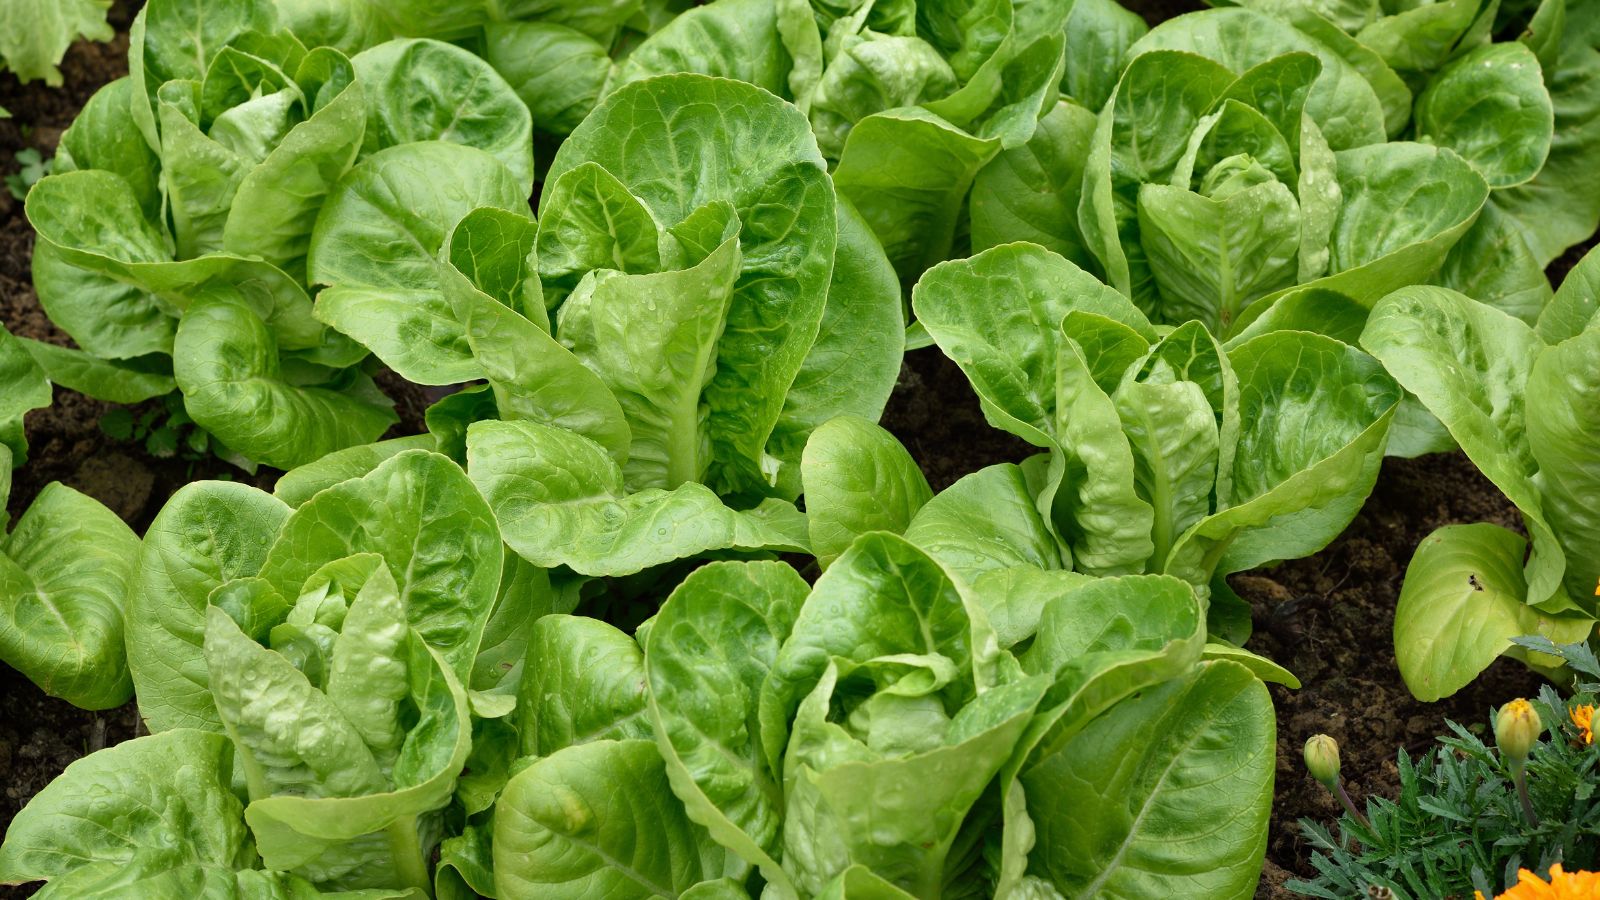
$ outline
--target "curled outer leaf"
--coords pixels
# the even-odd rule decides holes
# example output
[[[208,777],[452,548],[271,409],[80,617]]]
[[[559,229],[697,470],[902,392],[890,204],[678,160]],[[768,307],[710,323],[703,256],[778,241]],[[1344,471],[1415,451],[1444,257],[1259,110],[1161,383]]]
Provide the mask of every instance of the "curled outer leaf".
[[[401,39],[386,42],[354,56],[351,61],[367,102],[367,120],[362,149],[368,154],[389,147],[422,141],[441,140],[476,148],[497,157],[518,179],[527,194],[533,188],[532,117],[503,78],[485,60],[464,49],[436,40]]]
[[[22,516],[9,536],[0,535],[0,659],[24,673],[45,692],[87,709],[109,709],[125,702],[132,693],[123,640],[127,587],[139,555],[139,539],[118,516],[93,499],[57,482],[47,486]]]
[[[1600,555],[1592,550],[1600,540],[1600,510],[1593,499],[1600,490],[1600,466],[1595,449],[1600,443],[1600,331],[1593,324],[1580,334],[1546,349],[1534,363],[1527,382],[1528,410],[1528,444],[1540,467],[1536,479],[1551,528],[1566,555],[1565,588],[1576,600],[1600,589]],[[1589,610],[1586,599],[1579,599],[1580,605]]]
[[[167,502],[148,529],[129,588],[127,638],[129,664],[137,692],[141,716],[153,733],[185,727],[219,732],[223,729],[208,687],[209,679],[202,648],[209,597],[225,583],[257,575],[290,509],[274,497],[250,486],[229,482],[205,481],[184,486]]]
[[[1169,893],[1241,900],[1252,895],[1260,878],[1272,792],[1276,730],[1267,688],[1244,666],[1221,660],[1203,663],[1189,673],[1122,701],[1024,774],[1021,781],[1031,796],[1050,799],[1031,808],[1039,839],[1029,867],[1066,896],[1145,896]],[[1093,804],[1107,814],[1091,817],[1070,815],[1081,804]],[[1165,738],[1149,741],[1152,726]]]
[[[1478,47],[1460,55],[1437,72],[1417,100],[1417,133],[1424,139],[1456,151],[1482,173],[1492,188],[1505,188],[1530,181],[1541,171],[1548,156],[1554,129],[1554,110],[1543,81],[1540,64],[1532,49],[1520,42],[1500,42]]]
[[[535,762],[509,782],[495,814],[494,865],[496,891],[507,900],[606,896],[627,900],[678,896],[702,881],[720,875],[721,851],[688,817],[672,792],[654,743],[642,740],[604,740],[570,747]]]
[[[278,267],[263,261],[222,252],[176,261],[160,228],[146,219],[128,181],[116,172],[84,170],[52,175],[29,191],[28,216],[41,238],[34,262],[34,276],[45,311],[86,351],[105,358],[122,359],[153,353],[171,354],[178,317],[198,298],[216,293],[237,297],[263,318],[284,350],[303,350],[326,361],[348,364],[350,349],[329,340],[324,328],[310,316],[310,301],[303,286]]]
[[[183,318],[174,347],[175,377],[185,396],[185,406],[194,421],[227,445],[258,461],[284,469],[311,462],[328,453],[374,440],[396,419],[391,402],[361,375],[350,390],[298,386],[284,376],[275,338],[264,323],[246,304],[233,299],[218,297],[197,301]]]
[[[1038,509],[1025,469],[1011,464],[999,464],[967,475],[925,503],[904,531],[904,536],[950,570],[975,584],[986,573],[1019,570],[1059,571],[1069,568],[1070,550],[1061,544]]]
[[[1021,658],[1025,672],[1049,676],[1053,682],[1041,704],[1041,710],[1019,739],[1000,776],[1005,828],[999,886],[1001,892],[1019,885],[1034,848],[1034,818],[1050,819],[1049,809],[1029,813],[1019,775],[1055,755],[1098,716],[1137,693],[1185,675],[1200,658],[1205,635],[1204,614],[1193,588],[1170,576],[1137,575],[1075,583],[1045,604],[1036,625],[1033,647]]]
[[[789,880],[774,860],[783,811],[782,773],[770,769],[760,746],[759,691],[789,633],[808,588],[795,571],[780,562],[741,563],[718,562],[695,571],[669,596],[647,638],[645,662],[650,712],[667,775],[689,818],[706,828],[711,837],[781,886]]]
[[[788,502],[769,498],[751,510],[733,510],[702,483],[686,482],[671,491],[654,488],[633,492],[626,490],[622,471],[601,446],[574,432],[529,421],[511,422],[489,421],[472,424],[468,433],[468,472],[496,512],[508,545],[526,560],[542,566],[564,565],[590,575],[623,575],[716,549],[804,549],[807,541],[805,517]]]
[[[1565,556],[1543,509],[1543,500],[1535,480],[1538,464],[1526,439],[1529,372],[1541,349],[1542,340],[1523,322],[1450,290],[1418,286],[1394,292],[1375,307],[1360,341],[1408,391],[1443,423],[1471,460],[1521,510],[1533,543],[1525,568],[1528,602],[1554,613],[1570,607],[1574,599],[1559,589],[1566,567]]]
[[[1229,360],[1239,379],[1241,429],[1233,465],[1233,502],[1192,526],[1178,541],[1162,569],[1196,584],[1209,584],[1212,574],[1239,571],[1273,560],[1298,558],[1319,551],[1352,520],[1375,483],[1390,425],[1402,391],[1371,357],[1334,339],[1301,332],[1280,332],[1259,337],[1229,352]]]
[[[605,622],[581,616],[547,615],[534,622],[527,646],[527,673],[519,691],[514,720],[519,732],[522,755],[546,757],[564,748],[597,740],[649,739],[653,735],[648,705],[643,650],[634,639]]]
[[[822,425],[811,436],[801,463],[811,547],[825,568],[858,536],[870,531],[904,532],[920,509],[933,497],[930,486],[910,454],[887,431],[859,417],[838,417]]]
[[[910,279],[950,255],[960,209],[977,174],[1001,149],[1000,139],[975,136],[924,108],[912,107],[875,113],[852,128],[834,177],[840,191],[861,211],[903,278]]]
[[[63,775],[40,791],[8,827],[4,845],[0,847],[0,882],[67,879],[87,864],[194,869],[217,866],[226,870],[250,868],[253,862],[249,836],[242,820],[242,805],[230,788],[233,749],[224,736],[195,730],[180,729],[135,739],[91,754],[71,764]]]
[[[1480,523],[1441,527],[1422,541],[1409,564],[1395,612],[1394,633],[1397,664],[1408,689],[1418,698],[1428,702],[1452,695],[1472,681],[1498,657],[1514,650],[1512,638],[1538,634],[1563,643],[1582,639],[1593,627],[1594,619],[1580,614],[1550,615],[1530,606],[1522,568],[1528,541],[1497,525]]]

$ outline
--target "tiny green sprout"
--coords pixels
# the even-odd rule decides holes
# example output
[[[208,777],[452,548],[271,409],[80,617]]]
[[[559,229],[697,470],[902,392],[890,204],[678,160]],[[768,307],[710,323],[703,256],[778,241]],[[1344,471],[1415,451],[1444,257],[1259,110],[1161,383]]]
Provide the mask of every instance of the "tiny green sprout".
[[[3,180],[8,190],[17,201],[25,200],[32,187],[51,172],[53,160],[45,159],[37,149],[29,147],[15,153],[14,157],[20,169],[18,173],[6,175]]]
[[[1517,698],[1505,704],[1498,712],[1494,721],[1495,738],[1503,758],[1511,770],[1525,816],[1530,824],[1537,827],[1539,819],[1532,806],[1526,783],[1526,763],[1528,755],[1543,729],[1543,724],[1537,711],[1525,698]]]

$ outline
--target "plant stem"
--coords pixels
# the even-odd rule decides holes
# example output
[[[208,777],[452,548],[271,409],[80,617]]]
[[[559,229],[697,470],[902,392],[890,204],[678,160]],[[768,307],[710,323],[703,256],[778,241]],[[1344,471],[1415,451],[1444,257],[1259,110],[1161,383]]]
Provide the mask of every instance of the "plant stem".
[[[1525,765],[1515,765],[1514,770],[1514,780],[1516,784],[1518,796],[1525,816],[1532,827],[1537,828],[1541,825],[1540,820],[1533,808],[1527,787],[1525,773]]]
[[[1370,821],[1355,805],[1344,787],[1343,782],[1339,780],[1336,784],[1336,792],[1345,809],[1370,832],[1372,828]]]
[[[428,863],[423,857],[417,837],[417,821],[414,815],[395,820],[386,830],[397,873],[406,886],[420,889],[424,897],[432,897],[432,884],[428,874]]]

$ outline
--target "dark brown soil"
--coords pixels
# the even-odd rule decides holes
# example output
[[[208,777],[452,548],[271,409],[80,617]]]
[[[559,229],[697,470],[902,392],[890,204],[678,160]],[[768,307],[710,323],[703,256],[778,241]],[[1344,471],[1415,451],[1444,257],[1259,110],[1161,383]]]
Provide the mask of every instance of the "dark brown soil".
[[[1453,522],[1489,521],[1520,528],[1514,508],[1459,454],[1414,461],[1388,460],[1370,501],[1345,535],[1314,557],[1232,579],[1237,590],[1252,603],[1257,625],[1251,648],[1285,664],[1306,684],[1297,692],[1274,686],[1279,734],[1277,786],[1265,873],[1257,898],[1293,897],[1280,886],[1287,877],[1312,874],[1296,820],[1305,816],[1328,822],[1338,814],[1335,802],[1302,771],[1299,747],[1312,732],[1329,732],[1342,743],[1345,774],[1359,803],[1368,792],[1393,795],[1398,784],[1394,750],[1423,751],[1449,718],[1468,724],[1482,723],[1490,707],[1535,690],[1538,679],[1513,663],[1498,663],[1468,689],[1440,704],[1413,701],[1398,677],[1391,645],[1392,612],[1410,552],[1431,529]],[[156,459],[140,444],[112,439],[98,425],[108,406],[58,388],[53,406],[27,417],[31,461],[18,472],[9,510],[15,515],[50,481],[61,480],[103,501],[141,532],[173,491],[193,478],[232,477],[270,488],[275,472],[252,476],[212,460]],[[909,354],[883,423],[904,442],[937,490],[986,464],[1024,459],[1034,448],[987,425],[961,371],[932,348]],[[22,805],[70,762],[90,751],[133,737],[139,724],[133,706],[91,714],[44,695],[17,672],[0,664],[0,835]],[[16,118],[0,121],[0,175],[12,173],[16,150],[34,146],[49,157],[62,131],[95,88],[126,72],[126,27],[138,2],[119,0],[111,17],[120,34],[112,45],[75,45],[63,65],[65,87],[21,86],[10,75],[0,75],[0,101]],[[38,308],[28,273],[33,239],[19,204],[0,188],[0,321],[15,333],[69,345]],[[426,398],[415,388],[389,375],[379,383],[398,403],[403,431],[418,429]],[[1154,22],[1201,7],[1191,0],[1134,0],[1126,4]],[[1550,267],[1556,283],[1582,254],[1574,250]],[[0,900],[30,896],[30,888],[0,888]]]
[[[1436,704],[1416,701],[1405,688],[1396,665],[1391,635],[1394,607],[1411,551],[1432,529],[1450,523],[1488,521],[1521,530],[1517,510],[1459,453],[1412,460],[1388,460],[1371,498],[1346,533],[1317,556],[1231,579],[1236,590],[1251,602],[1257,629],[1248,647],[1285,665],[1303,681],[1300,690],[1271,686],[1278,717],[1278,766],[1267,863],[1258,898],[1294,897],[1279,886],[1286,877],[1314,875],[1296,820],[1306,816],[1330,825],[1338,816],[1338,802],[1306,773],[1300,755],[1305,740],[1317,732],[1328,733],[1340,742],[1344,776],[1358,805],[1371,793],[1392,797],[1398,793],[1397,747],[1416,755],[1426,750],[1447,718],[1472,727],[1486,722],[1489,710],[1512,698],[1536,694],[1540,678],[1514,662],[1501,660],[1465,690]]]
[[[1039,451],[1011,434],[993,428],[986,422],[968,381],[960,369],[934,346],[906,354],[893,395],[880,423],[903,443],[924,472],[935,492],[942,490],[960,478],[996,462],[1018,462]]]

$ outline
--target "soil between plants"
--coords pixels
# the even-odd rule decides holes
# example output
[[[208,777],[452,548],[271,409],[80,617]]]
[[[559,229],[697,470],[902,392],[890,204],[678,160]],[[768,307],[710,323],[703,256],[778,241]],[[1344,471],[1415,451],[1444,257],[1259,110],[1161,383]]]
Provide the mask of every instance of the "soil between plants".
[[[1491,707],[1537,690],[1537,676],[1503,660],[1467,689],[1438,704],[1413,700],[1398,675],[1391,643],[1392,615],[1407,561],[1418,542],[1439,525],[1486,520],[1522,530],[1515,508],[1459,453],[1414,460],[1387,460],[1370,500],[1344,535],[1313,557],[1232,578],[1235,589],[1252,604],[1256,632],[1248,646],[1290,668],[1305,685],[1296,691],[1273,685],[1278,731],[1277,776],[1265,868],[1257,899],[1295,897],[1281,886],[1287,878],[1314,874],[1296,819],[1334,820],[1338,805],[1300,766],[1300,746],[1311,733],[1328,732],[1341,742],[1345,774],[1358,803],[1370,792],[1392,796],[1398,788],[1395,751],[1423,752],[1449,719],[1481,727]],[[14,520],[47,483],[60,480],[104,502],[141,534],[169,496],[190,480],[222,477],[270,488],[277,474],[267,469],[253,476],[211,458],[193,461],[152,456],[141,443],[112,439],[98,424],[112,406],[57,388],[53,406],[28,415],[29,461],[16,471],[9,509]],[[1034,449],[987,425],[963,374],[933,348],[909,353],[883,421],[919,462],[936,491],[995,461],[1021,461]],[[77,757],[143,733],[134,704],[92,714],[45,695],[17,671],[0,664],[0,835],[24,804]],[[19,85],[12,75],[0,75],[0,102],[15,118],[0,121],[0,176],[17,171],[14,153],[30,146],[51,157],[62,132],[96,88],[126,73],[126,30],[139,3],[117,0],[110,17],[119,34],[110,45],[76,44],[63,62],[64,86]],[[0,321],[15,334],[71,346],[39,308],[28,271],[33,239],[20,204],[0,188]],[[393,434],[420,431],[423,391],[385,372],[379,383],[396,401],[402,421]],[[1200,7],[1185,0],[1124,0],[1152,23]],[[1556,285],[1593,241],[1553,263],[1548,272]],[[32,896],[33,887],[0,888],[0,900]]]

